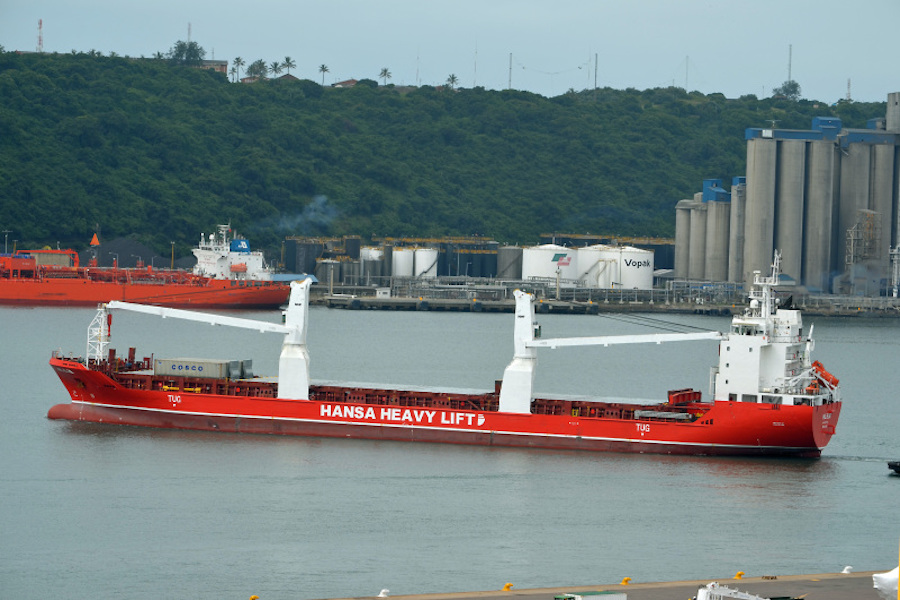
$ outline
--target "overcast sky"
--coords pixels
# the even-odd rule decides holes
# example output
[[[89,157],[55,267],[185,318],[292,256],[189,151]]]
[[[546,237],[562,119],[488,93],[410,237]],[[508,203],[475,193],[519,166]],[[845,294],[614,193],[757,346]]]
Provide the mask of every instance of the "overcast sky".
[[[849,79],[852,100],[883,102],[889,92],[900,91],[900,57],[896,32],[900,19],[900,0],[590,0],[261,0],[234,2],[227,0],[0,0],[0,44],[7,50],[36,50],[39,18],[43,21],[44,52],[97,51],[125,56],[149,56],[169,50],[177,40],[196,40],[207,52],[206,58],[282,61],[288,56],[298,64],[291,74],[321,82],[320,64],[328,65],[325,84],[351,78],[377,78],[382,68],[389,68],[394,85],[441,84],[453,73],[462,87],[513,88],[551,96],[595,86],[603,87],[644,89],[674,85],[707,93],[721,92],[731,99],[746,94],[768,96],[790,76],[800,84],[804,98],[833,102],[846,97]]]

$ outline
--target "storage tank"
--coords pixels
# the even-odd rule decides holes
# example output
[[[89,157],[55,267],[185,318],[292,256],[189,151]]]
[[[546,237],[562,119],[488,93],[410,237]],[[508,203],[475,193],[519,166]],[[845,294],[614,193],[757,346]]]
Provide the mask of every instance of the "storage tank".
[[[345,236],[343,240],[345,255],[354,260],[360,259],[361,243],[361,238],[358,236]]]
[[[385,244],[383,247],[383,252],[382,275],[386,277],[390,277],[393,273],[392,269],[393,263],[393,248],[394,248],[392,244]]]
[[[496,276],[499,279],[512,280],[521,280],[523,269],[523,248],[516,246],[505,246],[498,249]]]
[[[377,247],[363,247],[360,249],[359,258],[362,260],[382,260],[384,256],[384,249]]]
[[[728,275],[728,255],[731,207],[730,202],[710,201],[707,205],[707,218],[705,252],[704,278],[711,281],[721,282],[726,280]]]
[[[777,154],[777,142],[773,139],[753,138],[747,141],[747,182],[745,212],[745,225],[743,271],[742,281],[746,284],[753,283],[753,271],[758,270],[762,273],[770,272],[774,248],[774,221]]]
[[[357,260],[346,260],[341,262],[341,281],[346,285],[355,286],[360,285],[361,273],[361,261]]]
[[[395,247],[392,252],[392,275],[398,277],[412,277],[414,270],[414,257],[415,248]]]
[[[597,244],[590,246],[579,248],[577,256],[577,269],[579,281],[587,287],[596,288],[610,288],[614,277],[614,273],[617,273],[618,259],[617,254],[612,257],[607,251],[614,247],[603,244]]]
[[[414,271],[415,277],[432,278],[437,277],[438,271],[438,266],[439,250],[434,248],[416,248],[414,251]]]
[[[319,282],[325,285],[333,283],[340,283],[341,279],[341,270],[339,262],[332,259],[317,259],[314,273]]]
[[[728,272],[728,282],[742,282],[744,245],[746,186],[745,178],[736,177],[732,185],[729,233]]]
[[[522,269],[523,279],[539,279],[556,280],[558,274],[561,281],[565,280],[566,284],[572,286],[577,279],[577,250],[553,244],[537,246],[523,249],[523,258]]]
[[[809,159],[808,188],[804,236],[804,278],[803,283],[812,291],[827,293],[831,291],[831,274],[835,267],[833,249],[833,217],[837,191],[838,163],[838,148],[831,140],[811,141],[808,150]]]
[[[601,251],[602,259],[610,262],[612,280],[609,287],[627,289],[652,290],[654,265],[653,252],[629,246],[620,246],[618,247],[610,247]]]
[[[375,285],[383,275],[383,260],[379,259],[361,259],[361,276],[360,284],[365,285]]]
[[[496,244],[493,248],[489,248],[482,253],[482,267],[481,276],[487,278],[493,278],[497,276],[498,260],[498,250]]]
[[[782,255],[782,272],[799,282],[801,278],[805,175],[806,153],[806,141],[786,140],[779,143],[778,165],[777,200],[774,239],[774,247],[780,250]]]
[[[678,202],[676,206],[676,221],[675,254],[674,274],[676,278],[688,278],[690,249],[691,217],[691,210],[694,205],[694,201],[690,199],[683,199]]]

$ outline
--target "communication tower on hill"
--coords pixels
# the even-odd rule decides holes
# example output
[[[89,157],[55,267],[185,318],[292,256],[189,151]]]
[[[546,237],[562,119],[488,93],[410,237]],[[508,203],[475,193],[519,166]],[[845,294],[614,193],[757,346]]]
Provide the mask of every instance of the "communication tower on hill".
[[[38,26],[38,34],[37,45],[36,49],[38,53],[43,53],[43,46],[42,23],[42,19],[39,19]]]

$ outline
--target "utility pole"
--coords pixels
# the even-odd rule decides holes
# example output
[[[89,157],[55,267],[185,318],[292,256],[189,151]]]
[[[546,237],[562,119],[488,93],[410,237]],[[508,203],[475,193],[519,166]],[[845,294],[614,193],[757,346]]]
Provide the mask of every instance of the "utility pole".
[[[792,81],[792,45],[789,45],[789,53],[788,72],[788,76],[787,80],[788,82]]]
[[[508,85],[508,89],[511,89],[512,67],[512,53],[510,53],[509,56],[509,66]]]
[[[4,253],[7,254],[8,252],[8,233],[13,232],[10,230],[3,230],[4,236],[5,236],[4,245]]]

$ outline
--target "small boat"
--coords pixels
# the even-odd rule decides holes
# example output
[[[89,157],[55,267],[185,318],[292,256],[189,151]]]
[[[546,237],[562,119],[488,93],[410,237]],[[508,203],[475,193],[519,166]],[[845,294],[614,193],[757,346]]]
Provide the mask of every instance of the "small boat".
[[[900,461],[889,461],[887,464],[889,469],[893,470],[895,474],[900,475]]]
[[[774,290],[778,282],[780,257],[777,253],[771,277],[756,276],[747,311],[734,317],[729,332],[541,339],[532,295],[517,290],[514,320],[514,356],[492,391],[479,394],[406,389],[389,386],[362,387],[311,383],[306,342],[310,281],[293,282],[283,324],[122,302],[102,305],[88,330],[88,353],[83,359],[54,353],[49,363],[69,393],[69,402],[51,407],[48,418],[126,425],[212,431],[336,437],[532,448],[707,455],[818,457],[835,432],[841,409],[839,381],[817,361],[812,361],[812,331],[805,335],[799,310],[777,307]],[[538,349],[628,343],[654,343],[719,339],[719,365],[712,369],[713,398],[704,400],[696,389],[676,389],[655,405],[535,396],[533,389]],[[253,375],[250,361],[208,361],[178,358],[137,357],[133,347],[123,359],[109,346],[110,311],[118,309],[283,334],[278,380]]]

